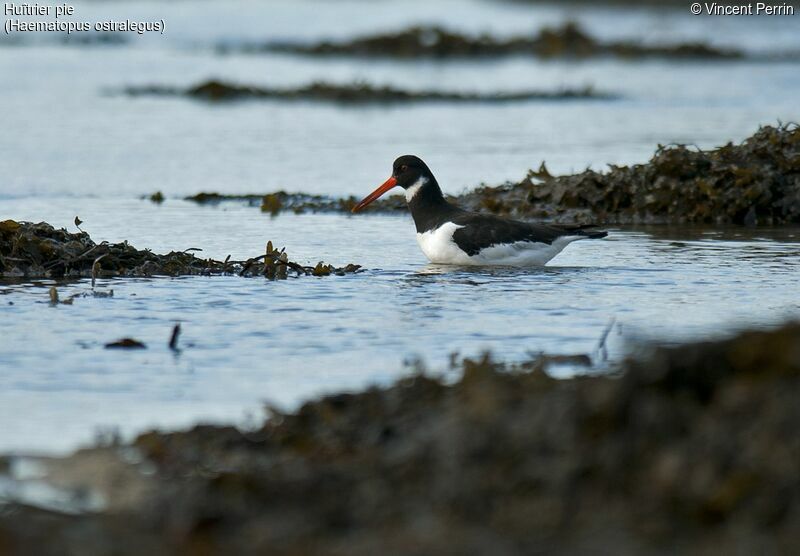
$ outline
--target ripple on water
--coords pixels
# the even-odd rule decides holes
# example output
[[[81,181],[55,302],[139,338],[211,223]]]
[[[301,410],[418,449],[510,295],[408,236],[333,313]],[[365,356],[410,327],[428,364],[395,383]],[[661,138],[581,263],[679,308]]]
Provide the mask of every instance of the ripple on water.
[[[200,420],[235,420],[267,401],[289,407],[318,392],[356,388],[387,381],[409,371],[402,363],[410,357],[423,359],[429,368],[445,369],[452,351],[471,356],[490,349],[504,359],[521,360],[536,352],[592,354],[612,317],[618,323],[606,341],[611,359],[622,356],[628,337],[673,342],[721,333],[721,327],[765,326],[800,313],[797,297],[800,242],[786,231],[755,230],[748,239],[746,230],[716,231],[711,239],[703,231],[651,229],[613,231],[608,241],[575,243],[545,269],[455,268],[424,264],[404,218],[320,216],[316,227],[300,226],[308,220],[287,214],[269,222],[296,231],[289,249],[302,254],[303,246],[327,238],[326,258],[358,247],[374,265],[358,275],[271,282],[258,279],[195,277],[184,279],[117,279],[102,281],[97,287],[114,289],[114,298],[78,297],[71,306],[49,307],[48,288],[56,284],[62,297],[90,290],[89,280],[60,283],[48,280],[29,280],[1,285],[3,317],[0,321],[0,420],[13,418],[19,426],[0,435],[0,448],[67,448],[88,440],[98,426],[119,426],[127,433],[152,425],[172,427]],[[265,220],[251,208],[238,216],[244,231],[252,229],[255,237],[242,236],[243,249],[261,249],[257,230]],[[128,336],[144,342],[148,349],[131,352],[103,349],[104,343]],[[206,220],[182,240],[201,247],[208,226],[219,213],[195,209]],[[392,249],[382,249],[363,228],[372,229],[379,221]],[[167,345],[174,322],[181,322],[180,354],[173,353]],[[135,225],[130,231],[132,243],[142,245]],[[332,262],[363,262],[350,256]],[[582,369],[559,369],[561,375]]]

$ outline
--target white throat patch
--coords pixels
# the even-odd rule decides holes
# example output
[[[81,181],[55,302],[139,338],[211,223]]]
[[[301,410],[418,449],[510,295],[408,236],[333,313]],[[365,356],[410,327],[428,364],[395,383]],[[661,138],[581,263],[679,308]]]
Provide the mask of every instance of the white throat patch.
[[[427,184],[428,181],[427,178],[421,177],[415,183],[408,187],[405,191],[405,195],[407,202],[411,202],[411,201],[422,187]]]

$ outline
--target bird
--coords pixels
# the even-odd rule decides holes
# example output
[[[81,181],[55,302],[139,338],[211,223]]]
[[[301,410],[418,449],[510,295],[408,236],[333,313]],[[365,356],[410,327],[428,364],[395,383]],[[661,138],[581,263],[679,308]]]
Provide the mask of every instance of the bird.
[[[594,229],[594,226],[574,225],[561,226],[537,224],[462,209],[447,200],[429,167],[416,155],[403,155],[395,160],[391,177],[352,208],[352,212],[359,211],[395,187],[405,189],[405,197],[416,228],[416,239],[426,257],[434,264],[476,266],[511,266],[520,267],[543,266],[572,242],[585,239],[599,239],[607,236],[607,232]]]

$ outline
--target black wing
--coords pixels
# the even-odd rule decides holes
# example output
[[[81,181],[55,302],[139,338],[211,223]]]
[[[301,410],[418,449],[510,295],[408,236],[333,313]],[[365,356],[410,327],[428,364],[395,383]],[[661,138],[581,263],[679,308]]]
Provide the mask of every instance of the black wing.
[[[454,232],[453,239],[459,248],[471,256],[490,246],[525,241],[539,243],[550,244],[559,237],[579,235],[594,238],[605,237],[606,232],[586,230],[587,226],[577,226],[567,227],[533,224],[512,220],[490,215],[471,213],[465,213],[459,217],[451,220],[456,224],[462,226]]]

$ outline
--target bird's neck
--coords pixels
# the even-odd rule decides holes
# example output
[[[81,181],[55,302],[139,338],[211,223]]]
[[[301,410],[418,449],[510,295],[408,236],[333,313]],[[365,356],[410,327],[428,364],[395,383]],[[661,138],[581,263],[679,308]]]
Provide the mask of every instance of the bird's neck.
[[[421,178],[414,184],[406,189],[406,198],[410,212],[414,220],[417,232],[421,233],[437,227],[443,223],[450,214],[458,209],[446,200],[435,178]]]

